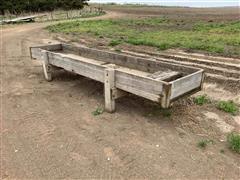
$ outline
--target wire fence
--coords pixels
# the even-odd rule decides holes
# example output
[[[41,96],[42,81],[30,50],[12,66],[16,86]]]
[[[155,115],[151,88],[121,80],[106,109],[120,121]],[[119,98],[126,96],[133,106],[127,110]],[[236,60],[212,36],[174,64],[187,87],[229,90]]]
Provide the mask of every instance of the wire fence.
[[[22,13],[17,15],[9,14],[5,14],[4,16],[0,16],[0,20],[9,20],[21,17],[32,16],[36,16],[38,17],[34,20],[39,22],[50,21],[54,21],[68,19],[74,19],[81,18],[92,17],[101,15],[105,14],[105,13],[102,8],[96,7],[85,7],[85,8],[78,10],[71,10],[67,11],[61,10],[57,10],[50,12],[32,13]]]

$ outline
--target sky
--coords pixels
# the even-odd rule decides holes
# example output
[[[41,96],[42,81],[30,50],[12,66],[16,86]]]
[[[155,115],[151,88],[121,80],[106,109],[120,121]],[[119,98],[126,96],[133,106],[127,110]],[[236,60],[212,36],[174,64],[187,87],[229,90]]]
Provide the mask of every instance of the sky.
[[[235,6],[239,6],[240,8],[240,0],[90,0],[90,2],[105,3],[113,2],[116,3],[132,3],[154,5],[173,6],[179,6],[198,7],[216,7]]]

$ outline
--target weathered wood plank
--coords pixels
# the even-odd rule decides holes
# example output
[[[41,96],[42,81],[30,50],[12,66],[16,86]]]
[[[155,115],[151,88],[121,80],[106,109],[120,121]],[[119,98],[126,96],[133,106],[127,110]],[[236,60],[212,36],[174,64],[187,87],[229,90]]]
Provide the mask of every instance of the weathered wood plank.
[[[55,66],[61,67],[69,71],[75,72],[79,74],[90,78],[101,82],[104,82],[104,68],[110,66],[108,65],[101,65],[101,63],[103,62],[85,58],[81,58],[81,57],[76,60],[77,59],[70,58],[70,56],[62,55],[59,53],[55,53],[49,52],[49,62]],[[116,66],[116,87],[118,87],[118,84],[132,86],[136,88],[138,88],[153,94],[161,94],[162,86],[162,82],[159,82],[150,78],[146,77],[146,74],[141,72],[142,71],[133,70],[119,66]]]
[[[52,44],[50,45],[44,45],[40,46],[30,47],[30,54],[32,59],[36,59],[41,60],[41,50],[53,51],[57,51],[62,50],[62,44]]]
[[[42,63],[43,68],[44,76],[47,81],[52,81],[52,66],[53,65],[49,64],[49,61],[48,52],[44,50],[41,50],[41,59],[43,60]]]
[[[133,87],[126,85],[122,84],[119,84],[116,86],[120,89],[125,91],[136,95],[150,100],[156,102],[160,102],[161,98],[161,96],[159,95],[149,93],[140,89],[137,89]]]
[[[160,71],[156,72],[148,76],[149,77],[153,79],[164,81],[169,81],[174,80],[180,77],[181,77],[181,73],[174,71]]]
[[[179,79],[172,82],[171,81],[172,86],[171,95],[170,99],[174,99],[181,95],[186,93],[187,92],[197,88],[201,87],[202,81],[201,83],[203,76],[203,71],[200,71],[195,73]]]
[[[158,95],[162,93],[162,87],[163,83],[146,77],[140,77],[130,73],[120,71],[122,70],[120,69],[116,69],[116,87],[122,89],[119,87],[126,86],[136,89],[141,89],[139,90],[144,91],[151,94],[156,94]]]
[[[78,74],[101,82],[104,83],[104,67],[103,67],[97,63],[95,64],[91,62],[87,63],[88,62],[84,62],[70,58],[66,57],[63,57],[59,54],[54,53],[50,52],[49,55],[49,62],[55,66],[63,68],[68,71],[77,73]]]
[[[110,67],[106,68],[104,72],[105,76],[103,77],[105,77],[104,86],[105,102],[105,109],[106,111],[111,113],[115,111],[115,100],[113,96],[113,90],[115,87],[115,69],[113,68],[108,68]]]
[[[33,15],[31,16],[19,17],[12,19],[4,20],[0,21],[4,24],[4,23],[8,24],[12,23],[25,22],[29,22],[33,21],[37,18],[42,16],[46,16],[44,15]]]
[[[159,61],[147,59],[145,58],[137,57],[125,54],[118,53],[101,50],[90,48],[83,46],[74,46],[67,44],[62,44],[63,50],[71,52],[81,56],[99,60],[107,62],[126,67],[136,69],[147,72],[153,73],[157,71],[161,71],[172,70],[185,74],[193,73],[199,70],[198,68],[194,68],[181,65],[178,65],[166,62]]]

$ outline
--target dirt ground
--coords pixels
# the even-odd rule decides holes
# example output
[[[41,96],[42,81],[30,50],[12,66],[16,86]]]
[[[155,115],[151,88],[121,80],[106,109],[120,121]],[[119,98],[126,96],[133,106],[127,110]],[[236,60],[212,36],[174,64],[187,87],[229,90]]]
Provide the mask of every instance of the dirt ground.
[[[167,7],[153,6],[121,6],[103,5],[103,9],[126,14],[130,15],[145,16],[162,16],[177,20],[181,19],[193,21],[199,20],[204,21],[216,21],[231,20],[229,21],[238,20],[240,19],[239,7],[234,7],[212,8],[199,8],[177,7],[171,7],[165,8]]]
[[[69,178],[84,179],[88,178],[95,179],[161,179],[240,179],[240,156],[228,149],[226,141],[226,134],[234,130],[240,133],[240,116],[232,116],[216,109],[212,104],[201,106],[193,105],[191,98],[185,99],[175,103],[171,110],[172,114],[169,118],[159,113],[157,105],[136,96],[127,96],[117,101],[117,112],[113,114],[104,113],[98,116],[93,116],[91,112],[104,105],[103,85],[86,78],[64,72],[58,73],[52,82],[46,82],[43,77],[41,63],[30,59],[29,46],[51,42],[51,35],[43,29],[48,23],[34,23],[7,27],[1,30],[1,67],[0,71],[1,83],[1,90],[0,94],[1,102],[1,175],[2,179],[46,179]],[[239,92],[232,93],[223,89],[220,85],[206,83],[202,94],[207,93],[212,99],[232,99],[239,103],[240,99]],[[197,143],[203,139],[213,140],[213,144],[209,144],[205,150],[198,148]],[[99,18],[115,18],[128,15],[116,11]]]

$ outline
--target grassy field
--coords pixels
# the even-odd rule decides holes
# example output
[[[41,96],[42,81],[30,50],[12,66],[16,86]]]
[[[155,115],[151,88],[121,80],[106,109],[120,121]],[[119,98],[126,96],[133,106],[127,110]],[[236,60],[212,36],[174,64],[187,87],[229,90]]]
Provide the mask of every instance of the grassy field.
[[[98,38],[108,38],[110,46],[115,46],[124,43],[135,45],[143,45],[156,47],[160,50],[163,50],[171,48],[180,48],[188,50],[200,50],[218,54],[233,55],[240,56],[240,21],[221,23],[209,23],[203,22],[192,24],[185,24],[184,22],[176,24],[167,19],[152,17],[153,18],[129,19],[105,20],[81,21],[67,22],[47,27],[52,32],[69,34],[74,33],[74,35],[89,35]]]

